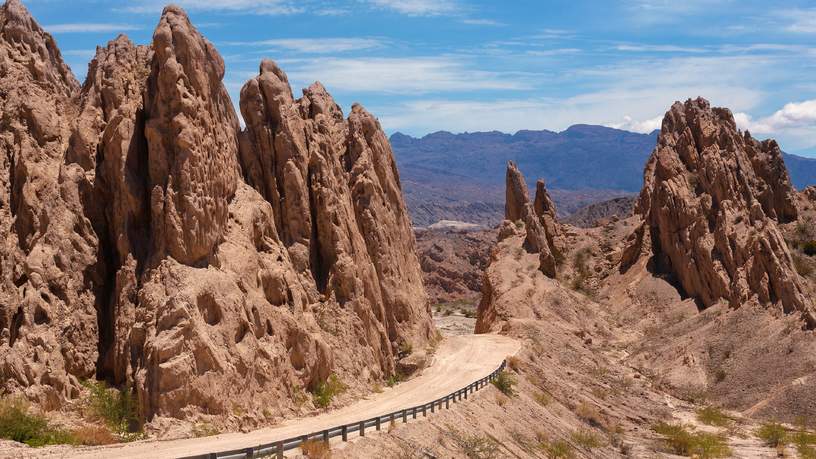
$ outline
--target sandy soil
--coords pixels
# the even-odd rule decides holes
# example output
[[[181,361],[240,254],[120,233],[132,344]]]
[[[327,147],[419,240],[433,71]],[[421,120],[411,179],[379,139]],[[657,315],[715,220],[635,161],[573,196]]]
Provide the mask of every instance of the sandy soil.
[[[417,377],[340,409],[309,418],[287,421],[276,427],[262,429],[247,433],[233,433],[201,438],[165,441],[143,441],[122,445],[88,448],[61,448],[20,451],[16,454],[24,455],[36,452],[37,457],[116,458],[155,458],[179,457],[251,446],[270,442],[372,417],[427,402],[459,389],[493,371],[507,356],[515,354],[520,348],[520,343],[513,338],[496,335],[465,335],[448,337],[439,346],[430,365]],[[9,452],[0,450],[0,457]]]

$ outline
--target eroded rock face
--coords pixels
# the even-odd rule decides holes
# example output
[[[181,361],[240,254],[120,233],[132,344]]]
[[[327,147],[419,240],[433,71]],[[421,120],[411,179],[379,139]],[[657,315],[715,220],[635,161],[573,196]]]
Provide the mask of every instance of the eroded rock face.
[[[77,394],[78,378],[94,377],[97,357],[96,295],[104,281],[98,255],[98,240],[88,219],[84,216],[82,201],[86,181],[83,169],[73,164],[63,164],[63,156],[70,134],[70,121],[77,111],[70,100],[79,90],[78,84],[63,61],[51,36],[42,30],[17,0],[6,2],[0,11],[0,104],[4,115],[0,121],[0,293],[0,392],[21,392],[48,408],[57,407],[61,399]]]
[[[79,378],[99,378],[134,389],[145,421],[166,417],[189,418],[242,412],[244,425],[307,408],[293,401],[334,373],[358,390],[395,372],[397,348],[408,345],[420,351],[434,334],[411,229],[390,147],[376,119],[357,105],[347,119],[319,82],[306,90],[302,99],[294,100],[284,73],[269,61],[242,92],[241,106],[248,126],[242,133],[223,83],[224,61],[178,7],[166,7],[149,47],[135,46],[123,35],[98,50],[81,91],[62,61],[51,37],[41,30],[17,1],[3,6],[0,41],[1,89],[4,113],[20,113],[0,121],[1,164],[0,217],[2,242],[0,300],[0,391],[25,393],[31,398],[52,406],[79,393]]]
[[[806,198],[813,202],[816,202],[816,186],[810,186],[806,188],[802,192]]]
[[[645,254],[655,254],[658,268],[674,273],[687,295],[698,298],[704,307],[725,299],[735,308],[754,297],[762,303],[779,303],[786,312],[800,311],[811,326],[815,324],[812,301],[807,298],[783,237],[777,225],[795,220],[797,216],[795,196],[777,144],[772,140],[759,142],[746,133],[739,133],[730,110],[710,107],[706,100],[698,99],[675,104],[665,116],[658,144],[646,168],[644,186],[636,210],[644,219],[643,226],[633,234],[623,258],[624,269]]]
[[[535,206],[530,201],[526,183],[523,176],[514,162],[509,161],[507,170],[506,203],[505,220],[511,222],[523,222],[526,233],[525,246],[531,252],[540,254],[540,270],[549,277],[555,278],[557,267],[555,254],[560,250],[556,245],[556,241],[561,242],[561,233],[555,215],[556,209],[546,190],[543,180],[538,181]],[[500,230],[500,239],[505,235],[512,233],[512,229],[508,224],[503,224],[504,230]]]

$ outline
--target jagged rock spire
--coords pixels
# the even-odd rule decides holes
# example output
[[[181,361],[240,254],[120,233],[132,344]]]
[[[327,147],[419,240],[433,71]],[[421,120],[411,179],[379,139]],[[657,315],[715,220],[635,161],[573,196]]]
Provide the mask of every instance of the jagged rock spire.
[[[773,140],[757,141],[747,133],[740,134],[730,110],[722,108],[712,108],[706,100],[700,98],[673,105],[664,118],[657,146],[646,167],[645,181],[636,212],[643,216],[644,224],[633,234],[623,259],[622,269],[627,269],[642,253],[655,255],[659,267],[676,275],[685,293],[698,299],[704,307],[725,299],[735,308],[755,297],[761,303],[779,303],[785,311],[799,310],[811,326],[816,325],[813,302],[807,296],[778,225],[798,218],[795,195],[777,143]]]

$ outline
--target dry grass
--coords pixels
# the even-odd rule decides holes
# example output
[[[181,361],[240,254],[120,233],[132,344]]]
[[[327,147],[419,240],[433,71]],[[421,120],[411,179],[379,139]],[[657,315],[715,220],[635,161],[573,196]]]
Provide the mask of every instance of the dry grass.
[[[71,432],[77,445],[94,446],[114,444],[119,442],[119,438],[112,433],[106,427],[102,426],[89,425],[78,429]]]
[[[607,423],[597,407],[586,402],[583,402],[576,407],[575,412],[576,416],[583,421],[593,427],[599,428],[603,430],[607,430]]]
[[[328,459],[332,457],[331,450],[328,444],[322,441],[310,440],[301,445],[301,451],[304,456],[309,459]]]

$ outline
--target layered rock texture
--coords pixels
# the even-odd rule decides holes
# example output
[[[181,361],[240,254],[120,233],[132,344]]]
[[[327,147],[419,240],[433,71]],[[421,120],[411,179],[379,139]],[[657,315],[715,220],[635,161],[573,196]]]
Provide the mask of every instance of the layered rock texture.
[[[99,48],[80,89],[50,36],[41,29],[17,0],[10,0],[0,11],[0,98],[5,116],[0,121],[0,238],[0,392],[24,392],[30,399],[54,407],[79,393],[81,379],[98,378],[135,391],[144,420],[242,413],[251,421],[297,410],[296,398],[334,373],[354,387],[367,385],[395,372],[398,348],[422,349],[434,333],[412,232],[389,142],[376,119],[357,105],[347,119],[319,82],[295,100],[284,73],[271,61],[262,62],[259,76],[246,83],[239,103],[248,128],[243,131],[223,84],[224,62],[211,43],[202,37],[179,7],[166,7],[149,46],[135,46],[124,35]]]
[[[754,298],[764,304],[779,304],[787,312],[799,311],[812,328],[816,323],[813,301],[806,296],[802,280],[794,269],[793,260],[778,225],[797,219],[796,193],[791,184],[778,145],[773,140],[757,141],[747,132],[739,133],[730,110],[710,107],[708,101],[698,99],[674,104],[664,118],[657,146],[645,170],[644,186],[635,212],[643,217],[643,223],[631,236],[622,260],[622,269],[626,269],[642,257],[653,255],[656,269],[673,273],[686,296],[696,298],[704,308],[724,299],[735,308]]]
[[[549,277],[556,278],[557,261],[563,249],[563,235],[556,217],[556,208],[547,191],[543,180],[538,180],[534,203],[530,202],[527,185],[523,176],[514,162],[510,161],[507,166],[505,220],[500,231],[500,240],[513,232],[517,222],[523,225],[526,232],[525,245],[528,251],[540,254],[540,270]]]

